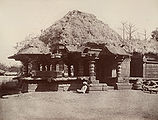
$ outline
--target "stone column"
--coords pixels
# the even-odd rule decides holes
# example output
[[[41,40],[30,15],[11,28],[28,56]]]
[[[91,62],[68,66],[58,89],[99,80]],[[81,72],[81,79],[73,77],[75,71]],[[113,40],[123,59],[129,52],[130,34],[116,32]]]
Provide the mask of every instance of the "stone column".
[[[147,77],[146,76],[146,64],[147,60],[145,56],[143,56],[143,78]]]
[[[56,71],[56,65],[53,61],[53,63],[51,63],[50,67],[50,71]]]
[[[89,73],[90,79],[92,82],[96,80],[95,66],[95,61],[90,61],[89,64]]]
[[[35,76],[36,76],[36,72],[40,70],[40,66],[38,62],[39,61],[33,60],[31,62],[32,68],[31,69],[31,73],[30,73],[32,77]]]
[[[42,71],[46,71],[45,64],[42,64]]]
[[[50,66],[52,65],[48,64],[47,67],[47,71],[51,71]]]
[[[84,76],[84,67],[82,62],[79,62],[78,65],[78,76]]]
[[[121,75],[121,63],[123,62],[119,61],[117,63],[117,77],[120,77]]]
[[[116,89],[120,89],[118,90],[123,89],[131,89],[132,87],[132,86],[129,82],[129,81],[128,77],[130,76],[126,77],[125,78],[124,73],[121,73],[126,71],[123,69],[126,69],[121,66],[128,63],[124,63],[125,61],[124,62],[124,57],[119,56],[117,59],[117,82],[115,88]]]
[[[22,62],[23,66],[22,71],[22,75],[27,76],[28,74],[28,62]]]
[[[118,57],[120,58],[117,58],[117,74],[118,82],[123,82],[123,80],[121,76],[122,69],[121,68],[121,63],[123,62],[123,58],[122,57]]]

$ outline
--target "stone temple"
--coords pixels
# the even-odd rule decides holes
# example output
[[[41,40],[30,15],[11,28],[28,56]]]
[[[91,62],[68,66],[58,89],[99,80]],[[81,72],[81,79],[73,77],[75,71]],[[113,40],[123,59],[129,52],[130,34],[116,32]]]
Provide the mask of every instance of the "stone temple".
[[[106,24],[96,19],[96,16],[75,10],[70,12],[61,19],[51,26],[45,30],[42,30],[41,36],[33,38],[30,42],[25,44],[17,53],[9,57],[11,59],[15,59],[16,61],[20,61],[23,65],[20,76],[16,78],[19,82],[19,87],[22,92],[33,91],[64,91],[75,90],[81,87],[83,79],[84,80],[90,81],[91,85],[90,87],[90,91],[104,91],[108,89],[131,89],[132,85],[130,81],[137,79],[135,78],[150,79],[158,79],[158,59],[157,55],[149,53],[144,54],[127,52],[122,46],[121,37]]]

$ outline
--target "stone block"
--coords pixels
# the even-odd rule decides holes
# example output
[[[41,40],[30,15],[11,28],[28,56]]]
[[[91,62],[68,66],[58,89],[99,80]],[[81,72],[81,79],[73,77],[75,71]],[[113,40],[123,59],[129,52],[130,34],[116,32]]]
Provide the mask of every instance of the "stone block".
[[[90,89],[90,91],[107,91],[108,90],[107,85],[108,84],[91,84]]]
[[[132,89],[132,84],[128,83],[116,83],[117,89],[119,90]]]
[[[91,80],[92,84],[99,84],[99,80]]]
[[[37,88],[38,85],[36,84],[28,84],[28,92],[35,92]]]
[[[103,91],[102,88],[102,86],[92,86],[92,88],[91,86],[89,90],[92,91]]]

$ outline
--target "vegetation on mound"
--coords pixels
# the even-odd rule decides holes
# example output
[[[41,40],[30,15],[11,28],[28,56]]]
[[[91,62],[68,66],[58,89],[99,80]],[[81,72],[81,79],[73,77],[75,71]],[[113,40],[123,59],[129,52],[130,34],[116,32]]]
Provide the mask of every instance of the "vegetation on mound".
[[[19,52],[30,47],[34,47],[39,49],[39,51],[43,51],[48,52],[51,47],[56,43],[60,43],[68,45],[81,45],[85,44],[89,42],[98,44],[102,44],[115,46],[119,46],[125,49],[126,51],[131,53],[136,52],[144,54],[147,53],[152,53],[157,54],[158,52],[158,47],[157,34],[158,32],[153,31],[152,33],[152,37],[153,38],[140,40],[141,39],[134,39],[129,31],[133,29],[132,28],[130,29],[131,26],[128,27],[129,37],[128,39],[123,38],[106,24],[96,18],[96,16],[76,10],[74,10],[69,12],[62,18],[49,27],[41,32],[41,35],[40,35],[36,37],[29,37],[24,41],[17,44],[16,48],[17,48]]]
[[[113,30],[106,24],[99,20],[93,15],[75,10],[69,12],[61,19],[51,26],[45,30],[43,30],[41,35],[40,36],[40,41],[41,39],[44,43],[49,44],[51,45],[57,42],[60,42],[66,44],[77,44],[81,45],[87,42],[105,43],[117,46],[120,44],[121,44],[121,36]]]

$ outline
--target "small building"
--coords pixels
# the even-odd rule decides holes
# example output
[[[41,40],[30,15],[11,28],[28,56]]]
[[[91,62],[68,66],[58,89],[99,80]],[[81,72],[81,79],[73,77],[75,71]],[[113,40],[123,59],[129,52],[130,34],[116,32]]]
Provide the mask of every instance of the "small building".
[[[133,77],[139,77],[144,79],[145,80],[158,80],[158,56],[156,54],[150,53],[140,54],[142,53],[133,53],[132,57],[131,58],[130,76]]]

